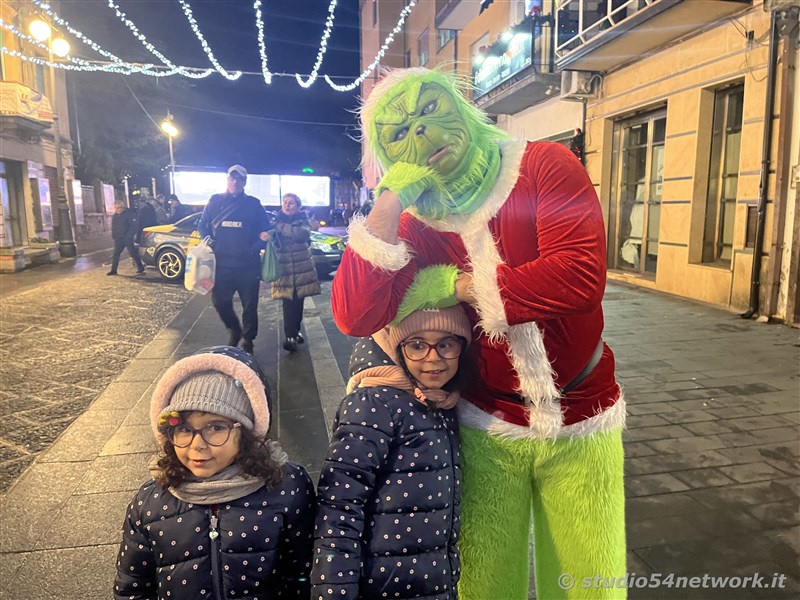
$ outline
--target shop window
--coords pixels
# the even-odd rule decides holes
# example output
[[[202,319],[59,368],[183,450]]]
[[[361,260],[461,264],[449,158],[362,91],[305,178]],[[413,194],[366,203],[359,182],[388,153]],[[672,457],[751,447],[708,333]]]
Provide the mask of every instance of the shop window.
[[[420,35],[418,39],[418,66],[426,66],[428,62],[429,58],[429,30],[426,28]]]
[[[707,194],[706,199],[703,239],[702,262],[729,265],[732,257],[734,222],[738,184],[739,162],[742,126],[744,89],[743,84],[723,89],[717,90],[715,94]]]
[[[609,261],[612,268],[628,270],[641,274],[655,274],[657,267],[666,124],[666,111],[662,110],[615,123],[614,144],[612,159],[612,189],[613,197],[609,225]]]

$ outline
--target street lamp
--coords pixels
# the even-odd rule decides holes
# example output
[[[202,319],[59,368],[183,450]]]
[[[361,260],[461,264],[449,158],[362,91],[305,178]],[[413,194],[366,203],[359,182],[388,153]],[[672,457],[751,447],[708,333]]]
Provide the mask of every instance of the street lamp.
[[[56,199],[59,217],[58,237],[60,254],[64,257],[77,257],[77,248],[75,243],[70,209],[66,195],[62,154],[61,149],[61,139],[57,109],[57,98],[55,69],[53,65],[54,55],[63,58],[69,54],[70,47],[68,41],[60,37],[51,40],[47,45],[51,90],[51,108],[53,115],[53,131],[54,147],[56,158]],[[29,24],[29,31],[32,37],[41,43],[51,39],[52,29],[48,23],[38,17]]]
[[[169,143],[170,165],[170,193],[174,195],[175,159],[174,161],[173,143],[173,137],[177,136],[179,132],[172,122],[174,117],[168,113],[167,117],[161,124],[161,128],[168,137]]]

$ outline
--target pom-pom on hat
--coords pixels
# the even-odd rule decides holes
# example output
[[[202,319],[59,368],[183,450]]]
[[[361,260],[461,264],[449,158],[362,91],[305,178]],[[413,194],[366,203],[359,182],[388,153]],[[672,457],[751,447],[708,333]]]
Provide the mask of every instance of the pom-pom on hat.
[[[198,411],[221,415],[240,423],[257,437],[265,436],[270,426],[270,400],[267,383],[262,371],[252,356],[236,348],[225,346],[218,346],[201,350],[193,355],[179,361],[169,368],[158,383],[151,400],[150,415],[151,426],[158,440],[164,439],[158,425],[162,416],[173,412]]]

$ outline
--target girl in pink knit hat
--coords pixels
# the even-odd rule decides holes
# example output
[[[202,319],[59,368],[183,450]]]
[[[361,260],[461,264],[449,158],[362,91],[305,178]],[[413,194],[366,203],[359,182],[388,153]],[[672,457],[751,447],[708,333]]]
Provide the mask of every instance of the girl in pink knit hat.
[[[243,598],[308,597],[315,497],[313,484],[302,466],[289,462],[277,443],[266,438],[270,421],[270,399],[264,376],[253,357],[238,348],[222,346],[205,349],[174,364],[161,378],[152,397],[149,417],[160,450],[151,464],[152,480],[144,484],[133,498],[124,523],[114,588],[115,598]]]
[[[460,358],[473,337],[471,325],[462,307],[417,309],[371,337],[357,340],[351,359],[347,393],[338,410],[334,430],[320,476],[312,574],[312,599],[353,598],[455,598],[460,567],[457,547],[461,482],[460,452],[454,407],[459,399],[457,388]],[[405,298],[412,297],[413,284]]]

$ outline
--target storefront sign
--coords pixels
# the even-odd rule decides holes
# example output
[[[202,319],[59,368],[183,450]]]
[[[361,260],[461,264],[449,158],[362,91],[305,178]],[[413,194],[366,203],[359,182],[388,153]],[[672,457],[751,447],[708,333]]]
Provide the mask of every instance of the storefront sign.
[[[73,201],[75,216],[75,224],[84,224],[84,214],[82,192],[82,188],[80,180],[71,180],[73,196]]]
[[[509,30],[513,37],[506,42],[502,41],[496,43],[488,50],[482,62],[473,66],[473,77],[475,88],[474,97],[477,98],[489,92],[503,82],[532,64],[532,35],[530,31],[519,31]],[[503,54],[498,54],[501,50]]]
[[[53,123],[53,113],[49,99],[40,92],[16,82],[0,81],[0,115],[7,116],[17,116],[47,123]]]
[[[113,185],[107,184],[102,184],[103,195],[104,203],[105,210],[107,214],[114,214],[115,192]]]
[[[53,228],[53,222],[52,207],[50,189],[50,181],[46,178],[42,177],[37,179],[41,219],[43,228]]]

